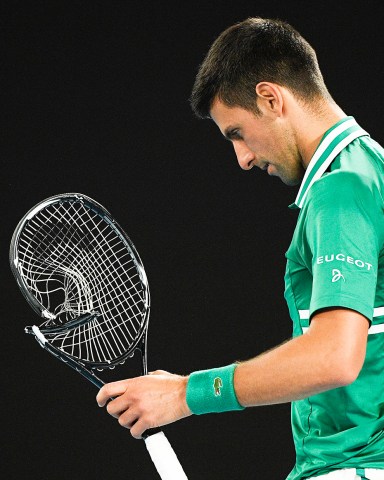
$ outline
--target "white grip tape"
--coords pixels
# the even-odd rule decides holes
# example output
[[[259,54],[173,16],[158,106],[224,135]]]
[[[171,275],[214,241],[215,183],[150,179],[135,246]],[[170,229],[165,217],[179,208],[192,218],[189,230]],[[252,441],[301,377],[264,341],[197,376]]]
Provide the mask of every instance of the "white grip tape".
[[[157,470],[162,480],[188,480],[186,475],[180,464],[176,455],[172,447],[163,432],[161,432],[148,436],[145,440],[146,447]]]

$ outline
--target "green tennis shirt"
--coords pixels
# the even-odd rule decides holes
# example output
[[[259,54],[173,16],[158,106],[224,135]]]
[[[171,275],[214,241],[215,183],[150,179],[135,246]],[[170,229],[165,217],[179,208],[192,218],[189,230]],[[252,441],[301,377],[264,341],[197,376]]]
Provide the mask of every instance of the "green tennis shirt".
[[[290,208],[300,208],[297,224],[291,244],[286,254],[285,294],[293,324],[293,337],[305,334],[312,316],[321,309],[332,307],[343,307],[355,310],[365,316],[370,323],[365,363],[356,381],[350,385],[332,390],[292,403],[292,427],[296,453],[296,465],[286,480],[299,480],[344,468],[373,468],[384,469],[384,150],[359,127],[353,117],[345,117],[325,133],[307,169],[295,202]]]

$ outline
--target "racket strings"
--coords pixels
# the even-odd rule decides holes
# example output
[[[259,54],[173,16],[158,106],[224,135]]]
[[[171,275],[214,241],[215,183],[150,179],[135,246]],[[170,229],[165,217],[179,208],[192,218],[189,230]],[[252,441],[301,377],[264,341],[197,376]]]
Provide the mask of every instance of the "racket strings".
[[[98,248],[97,252],[101,251],[103,255],[97,257],[94,266],[102,275],[98,276],[95,280],[103,278],[103,282],[95,290],[99,293],[106,292],[110,292],[112,287],[115,295],[112,304],[114,308],[118,307],[122,305],[121,300],[117,306],[116,300],[123,296],[125,298],[127,291],[120,289],[127,279],[132,286],[128,290],[130,297],[134,299],[134,294],[138,295],[141,300],[141,293],[136,286],[141,285],[141,282],[133,283],[133,277],[138,277],[136,267],[131,256],[126,262],[131,264],[131,269],[135,269],[135,275],[129,276],[123,279],[121,275],[126,273],[125,264],[121,264],[122,258],[130,254],[123,243],[123,246],[120,237],[109,239],[114,232],[111,229],[106,236],[103,236],[104,231],[107,230],[108,224],[104,229],[99,231],[99,237],[101,235],[102,243],[98,242]],[[141,314],[142,309],[140,307],[135,313],[132,308],[138,304],[131,301],[128,305],[132,314],[133,320],[137,314]],[[93,217],[89,217],[93,224],[97,230],[99,226],[95,224]],[[117,262],[117,266],[112,259],[113,257]],[[103,296],[99,296],[100,300],[104,300]],[[98,241],[98,236],[94,240]],[[117,250],[115,247],[121,247]],[[130,289],[134,290],[133,294]],[[123,255],[116,256],[121,253]],[[108,257],[108,262],[105,261]],[[100,220],[99,224],[103,222]],[[121,310],[117,308],[117,311]]]
[[[32,218],[20,234],[18,249],[18,270],[29,289],[44,308],[56,316],[55,323],[60,325],[85,313],[97,312],[97,318],[64,333],[48,334],[50,341],[72,356],[94,363],[112,362],[122,356],[135,345],[146,323],[147,292],[143,285],[140,268],[135,261],[134,256],[113,225],[93,210],[80,202],[68,201],[47,206]]]
[[[79,281],[69,282],[65,290],[68,294],[70,290],[69,286],[73,285],[77,288],[80,284],[80,292],[84,293],[89,289],[83,279],[81,272],[84,268],[84,262],[82,262],[81,251],[79,253],[77,248],[73,249],[70,243],[65,243],[66,239],[62,237],[61,244],[66,249],[62,252],[56,252],[57,259],[51,255],[52,260],[51,264],[54,265],[58,264],[58,269],[63,269],[66,274],[66,280],[74,279]],[[95,291],[100,293],[104,292],[104,298],[99,294],[99,300],[103,303],[109,291],[113,288],[118,291],[122,281],[118,268],[106,270],[111,266],[110,258],[107,266],[104,258],[98,255],[88,254],[85,258],[86,263],[92,258],[94,261],[94,270],[104,274],[100,276],[97,276],[92,279],[95,284],[99,278],[103,278],[103,284],[99,284]],[[112,242],[108,243],[108,239],[104,237],[103,244],[98,243],[99,251],[105,252],[106,248],[114,247]],[[78,263],[80,268],[78,269],[71,258],[70,262],[67,261],[70,254]],[[90,307],[87,305],[86,310],[75,312],[77,314],[88,312]],[[136,288],[138,284],[133,284],[132,286],[137,294],[141,294]],[[119,250],[122,250],[126,256],[128,253],[125,246]],[[122,264],[119,257],[119,263],[118,267],[125,267],[126,264]],[[63,267],[64,264],[69,264],[73,268]],[[116,274],[120,282],[115,282],[116,278]],[[107,285],[106,279],[112,280]],[[131,265],[131,269],[135,269],[135,265]],[[71,313],[73,309],[65,309]],[[127,263],[132,263],[131,258]],[[132,277],[128,278],[132,283]],[[127,292],[121,292],[121,295],[125,294]],[[71,216],[71,221],[75,220]],[[113,304],[116,308],[116,303]],[[67,257],[64,255],[67,253]],[[112,282],[116,284],[114,286]]]

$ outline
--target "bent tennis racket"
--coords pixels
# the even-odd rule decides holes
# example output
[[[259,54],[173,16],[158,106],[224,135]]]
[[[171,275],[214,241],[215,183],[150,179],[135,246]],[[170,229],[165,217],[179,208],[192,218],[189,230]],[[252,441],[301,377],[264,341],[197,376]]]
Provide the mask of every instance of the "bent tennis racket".
[[[95,375],[95,370],[104,370],[122,363],[137,350],[141,351],[142,374],[147,375],[147,335],[150,310],[150,296],[147,278],[140,258],[131,240],[104,207],[89,197],[78,193],[69,193],[54,196],[44,200],[31,209],[20,221],[12,237],[10,249],[10,262],[12,271],[25,298],[36,313],[43,319],[39,326],[35,325],[25,328],[26,333],[33,334],[43,348],[75,370],[99,388],[105,383]],[[163,433],[158,430],[149,430],[143,435],[148,451],[162,480],[182,480],[187,478],[171,446]]]

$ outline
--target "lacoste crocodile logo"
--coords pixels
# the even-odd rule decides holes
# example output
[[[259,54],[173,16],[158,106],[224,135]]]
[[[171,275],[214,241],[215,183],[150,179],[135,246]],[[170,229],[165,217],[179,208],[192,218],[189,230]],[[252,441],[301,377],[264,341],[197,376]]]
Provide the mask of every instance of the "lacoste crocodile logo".
[[[213,384],[215,396],[221,396],[221,389],[223,385],[222,379],[220,377],[216,377]]]

